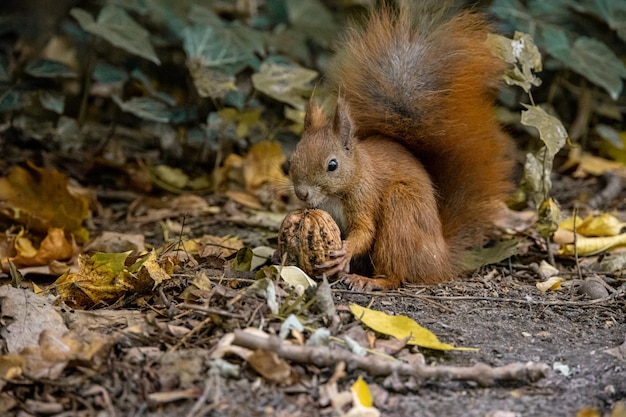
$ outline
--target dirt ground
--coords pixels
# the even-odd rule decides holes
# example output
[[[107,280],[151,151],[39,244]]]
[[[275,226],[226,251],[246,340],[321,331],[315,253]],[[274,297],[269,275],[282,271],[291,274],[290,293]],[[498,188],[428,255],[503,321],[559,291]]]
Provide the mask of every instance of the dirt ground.
[[[234,272],[220,259],[182,262],[168,280],[142,294],[130,294],[115,304],[82,311],[52,300],[49,306],[81,344],[80,354],[36,373],[31,368],[19,374],[9,372],[22,359],[9,355],[0,356],[0,372],[10,376],[0,379],[0,415],[21,417],[50,415],[59,416],[376,416],[370,410],[345,414],[351,406],[333,408],[331,400],[339,398],[332,390],[347,394],[359,376],[368,384],[375,406],[383,416],[599,416],[624,417],[626,396],[626,282],[619,272],[603,273],[596,270],[593,261],[581,260],[580,277],[573,261],[558,259],[560,275],[568,279],[560,290],[541,292],[535,284],[543,280],[534,265],[547,256],[530,238],[526,253],[477,272],[466,280],[433,286],[409,286],[396,291],[364,293],[351,291],[342,283],[332,283],[332,299],[336,308],[335,319],[324,319],[317,309],[306,307],[287,284],[275,281],[279,311],[273,314],[267,301],[254,289],[255,272]],[[483,387],[474,377],[419,379],[396,375],[377,377],[370,367],[357,367],[354,360],[334,360],[347,352],[344,343],[333,341],[327,349],[332,364],[317,362],[313,356],[300,360],[284,360],[274,348],[249,350],[228,339],[230,334],[242,329],[257,328],[268,334],[278,334],[288,313],[295,313],[306,327],[289,338],[300,347],[317,327],[327,327],[332,335],[340,338],[347,335],[366,348],[376,339],[376,348],[386,348],[390,355],[408,362],[422,360],[433,369],[452,367],[457,373],[480,363],[492,369],[518,363],[546,368],[543,376],[534,380],[524,373]],[[276,228],[248,218],[233,203],[205,196],[211,206],[221,208],[205,215],[173,215],[172,222],[184,222],[192,239],[206,234],[239,236],[250,247],[275,244]],[[444,343],[478,349],[442,351],[404,346],[365,329],[348,309],[353,303],[390,314],[407,316],[433,332]],[[164,248],[163,220],[140,221],[128,215],[131,202],[141,201],[138,194],[99,193],[101,209],[88,224],[94,237],[105,230],[139,234],[156,248]],[[20,314],[8,314],[1,295],[0,331],[21,319],[28,328],[41,311],[26,305]],[[27,275],[15,299],[32,293],[33,283],[47,289],[55,278],[35,274]],[[597,277],[606,285],[607,294],[597,299],[581,293],[582,279]],[[566,202],[565,189],[575,198],[584,187],[568,185],[566,177],[557,180],[555,188]],[[1,333],[0,350],[6,354],[8,334]],[[0,292],[9,287],[8,275],[0,276]],[[212,284],[202,287],[195,282],[202,275]],[[366,363],[380,358],[371,354],[364,358]],[[51,360],[41,348],[42,361]]]
[[[531,361],[546,364],[549,369],[544,377],[534,382],[521,381],[501,382],[489,387],[482,387],[474,382],[443,380],[414,380],[373,377],[361,370],[349,370],[338,382],[338,390],[347,390],[360,374],[369,385],[376,406],[384,416],[548,416],[609,415],[618,402],[626,399],[625,361],[606,352],[623,344],[626,333],[626,307],[623,281],[612,281],[622,287],[610,297],[595,301],[579,295],[575,286],[542,294],[535,286],[536,279],[526,266],[510,264],[483,270],[467,281],[427,287],[409,287],[389,293],[354,293],[335,283],[333,295],[340,320],[332,326],[337,335],[349,334],[364,345],[363,331],[346,308],[351,302],[396,315],[407,315],[432,331],[444,342],[480,349],[476,351],[440,351],[420,349],[427,365],[464,367],[482,363],[495,367]],[[210,356],[227,331],[250,326],[278,332],[278,325],[271,315],[264,300],[241,292],[252,281],[245,279],[214,278],[216,283],[209,295],[211,309],[209,313],[184,309],[177,301],[177,295],[192,275],[189,270],[176,276],[143,308],[93,310],[89,312],[59,309],[70,330],[86,327],[110,338],[113,345],[98,369],[80,363],[70,364],[58,379],[39,378],[5,381],[0,405],[14,404],[1,415],[120,416],[334,416],[324,389],[335,371],[330,367],[291,363],[291,379],[285,383],[269,382],[236,357],[225,357],[231,362],[241,365],[241,374],[228,379],[211,371]],[[180,338],[172,328],[194,329],[194,334]],[[309,317],[311,323],[321,324],[319,318]]]

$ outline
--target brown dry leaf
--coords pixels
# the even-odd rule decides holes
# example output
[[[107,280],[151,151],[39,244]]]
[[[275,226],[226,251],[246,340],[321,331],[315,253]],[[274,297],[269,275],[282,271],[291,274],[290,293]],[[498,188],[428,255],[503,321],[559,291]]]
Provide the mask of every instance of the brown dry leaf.
[[[84,309],[89,308],[101,303],[106,304],[110,304],[118,300],[126,294],[126,288],[122,287],[117,284],[118,274],[127,273],[127,271],[122,270],[116,273],[109,267],[102,267],[92,258],[85,256],[79,256],[78,261],[79,271],[75,273],[67,273],[58,278],[55,282],[57,293],[61,299],[73,308]],[[126,252],[124,259],[129,255]]]
[[[622,401],[615,404],[612,410],[610,417],[626,417],[626,404]]]
[[[268,381],[276,383],[288,383],[291,375],[291,367],[286,361],[282,359],[274,352],[262,349],[258,349],[248,357],[247,361],[253,369]]]
[[[269,204],[276,200],[278,195],[282,190],[287,192],[289,181],[282,168],[287,159],[278,142],[263,141],[251,146],[243,161],[243,173],[246,189],[250,194],[256,196],[263,204]]]
[[[61,261],[70,259],[79,251],[74,241],[70,241],[66,238],[64,230],[59,228],[51,228],[48,232],[48,234],[41,242],[38,248],[36,248],[30,238],[25,236],[24,230],[20,232],[14,241],[15,256],[9,259],[19,268],[33,266],[51,265],[53,261]],[[2,268],[4,270],[7,259],[2,258]]]
[[[280,167],[286,162],[286,158],[278,142],[263,141],[251,146],[243,162],[243,173],[246,187],[249,192],[253,193],[266,183],[275,183],[287,178]]]
[[[171,278],[169,274],[162,265],[161,262],[167,263],[166,259],[158,260],[155,251],[151,251],[144,263],[137,273],[137,277],[131,284],[134,291],[141,290],[141,289],[136,287],[138,282],[145,283],[152,285],[152,289],[166,280]]]
[[[223,192],[230,190],[242,189],[245,188],[245,181],[243,175],[243,158],[239,155],[232,153],[225,158],[221,168],[216,173],[217,178],[216,182],[220,191]]]
[[[101,235],[94,239],[85,246],[83,250],[85,252],[112,252],[116,253],[121,252],[131,251],[131,254],[137,255],[145,251],[145,238],[143,234],[134,234],[104,231]]]
[[[245,207],[256,210],[260,210],[264,208],[263,207],[258,198],[245,192],[241,191],[234,190],[230,190],[225,193],[229,199]]]
[[[593,408],[584,408],[580,410],[577,412],[576,417],[601,417],[600,413],[597,409]]]
[[[82,223],[89,216],[89,202],[86,197],[73,194],[68,188],[67,177],[55,170],[49,171],[30,164],[27,169],[16,165],[5,178],[0,178],[0,215],[8,218],[17,223],[27,225],[30,230],[43,233],[52,228],[59,228],[74,235],[81,241],[88,240],[88,231],[82,227]]]
[[[148,197],[141,197],[131,203],[128,210],[129,216],[129,221],[137,223],[143,223],[156,222],[165,219],[179,217],[186,214],[193,215],[219,212],[219,208],[211,207],[205,199],[199,196],[191,194],[183,194],[173,197],[160,198]]]
[[[8,353],[15,353],[27,347],[37,346],[41,332],[46,329],[50,332],[60,335],[68,330],[61,315],[54,309],[51,303],[46,297],[38,295],[27,289],[15,288],[9,285],[2,285],[0,289],[0,303],[2,311],[2,321],[3,325],[0,330],[0,336],[5,342]]]
[[[83,367],[88,367],[96,369],[102,366],[115,340],[111,337],[105,338],[94,333],[86,333],[81,336],[68,333],[62,336],[56,334],[52,331],[43,330],[39,338],[38,346],[23,348],[18,355],[15,354],[0,356],[0,375],[4,377],[9,376],[17,377],[25,372],[32,379],[44,378],[54,380],[61,376],[62,372],[70,362],[77,362]]]
[[[205,235],[197,241],[198,247],[197,253],[200,258],[215,257],[225,258],[231,256],[244,247],[243,243],[238,237],[226,236],[221,237],[210,235]]]
[[[75,273],[67,273],[60,277],[55,283],[58,295],[71,307],[82,309],[88,308],[98,305],[105,305],[113,303],[128,294],[140,294],[150,291],[163,280],[169,278],[169,274],[156,259],[156,254],[152,252],[137,260],[133,265],[126,267],[125,262],[130,252],[105,254],[98,253],[90,257],[82,256],[78,257],[79,270]],[[167,259],[163,258],[160,262],[167,263]]]
[[[565,170],[577,165],[576,170],[573,175],[575,177],[586,177],[589,175],[599,176],[608,171],[614,171],[622,176],[626,176],[626,167],[621,163],[594,156],[588,153],[584,152],[579,148],[573,148],[568,155],[568,159],[561,169],[561,170]]]

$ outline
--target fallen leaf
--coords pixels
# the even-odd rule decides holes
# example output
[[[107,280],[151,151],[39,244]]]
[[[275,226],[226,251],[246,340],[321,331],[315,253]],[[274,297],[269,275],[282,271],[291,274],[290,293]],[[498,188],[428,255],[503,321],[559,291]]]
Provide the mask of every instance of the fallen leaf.
[[[561,167],[561,170],[565,170],[577,165],[576,171],[572,174],[574,177],[581,178],[587,177],[588,175],[599,176],[608,171],[614,171],[622,176],[626,176],[626,167],[622,164],[618,162],[612,161],[583,152],[580,148],[573,147],[568,155],[568,159],[565,164]]]
[[[311,82],[319,74],[312,70],[301,67],[297,65],[282,65],[266,61],[261,66],[260,70],[252,75],[252,83],[256,89],[273,98],[281,102],[287,103],[299,110],[304,110],[306,105],[306,101],[304,97],[308,95],[312,89]]]
[[[18,223],[27,225],[29,229],[36,232],[45,233],[51,228],[59,228],[74,235],[81,241],[86,241],[89,233],[82,226],[83,221],[87,219],[89,212],[89,202],[86,197],[73,194],[68,188],[67,177],[55,170],[48,170],[29,165],[28,169],[17,166],[13,167],[7,178],[0,178],[0,214]]]
[[[283,171],[281,166],[288,160],[278,142],[262,141],[251,146],[243,161],[243,176],[246,186],[246,190],[251,194],[258,198],[261,187],[267,186],[273,190],[279,189],[279,187],[289,183],[289,180]]]
[[[613,409],[612,409],[610,417],[626,417],[626,403],[625,403],[621,401],[614,405]]]
[[[600,413],[597,409],[593,408],[583,408],[577,412],[576,417],[601,417]]]
[[[593,255],[619,247],[626,246],[626,233],[624,233],[616,236],[606,237],[589,237],[579,236],[576,240],[576,249],[573,243],[562,245],[559,251],[559,254],[568,256],[576,254],[575,248],[579,256],[588,256]]]
[[[360,375],[351,387],[351,391],[354,395],[354,397],[357,403],[358,404],[365,407],[373,407],[373,399],[368,386],[366,382],[365,382]]]
[[[0,329],[0,335],[6,344],[7,352],[16,353],[24,348],[38,346],[41,332],[46,329],[54,334],[61,335],[68,330],[61,315],[55,310],[51,303],[46,297],[34,294],[31,290],[16,288],[9,285],[1,285],[0,290],[0,304],[2,312],[2,321],[3,325]]]
[[[200,258],[213,257],[217,256],[223,258],[228,258],[244,247],[244,243],[235,236],[221,236],[205,235],[198,239],[197,240],[197,253]]]
[[[150,291],[162,281],[169,278],[169,274],[162,266],[168,259],[164,257],[157,261],[155,251],[147,254],[128,267],[124,264],[130,252],[121,253],[97,253],[90,257],[80,255],[78,259],[79,270],[75,273],[67,273],[58,278],[55,282],[57,293],[61,299],[74,308],[84,309],[99,305],[109,305],[129,294],[142,294]]]
[[[299,268],[295,266],[283,266],[279,267],[275,266],[271,266],[277,270],[281,278],[291,286],[294,287],[301,286],[305,289],[312,287],[316,287],[317,283],[313,280],[303,271]]]
[[[560,288],[561,287],[561,283],[563,280],[563,278],[555,276],[554,276],[552,277],[551,277],[545,281],[536,283],[536,286],[540,291],[545,292],[549,290],[556,290]]]
[[[619,235],[622,229],[626,228],[626,222],[622,222],[614,216],[608,213],[604,213],[599,215],[588,215],[584,220],[577,216],[568,218],[559,223],[559,229],[573,232],[575,226],[577,234],[585,236],[594,236],[603,237]]]
[[[258,349],[251,354],[248,358],[247,361],[254,370],[267,380],[271,382],[285,384],[289,382],[291,375],[291,367],[285,360],[281,358],[274,352],[262,349]]]
[[[83,250],[85,252],[122,252],[131,251],[131,254],[137,255],[145,251],[145,238],[143,234],[135,234],[104,231],[102,234],[94,239],[85,246]]]
[[[478,350],[473,348],[457,347],[450,344],[443,343],[438,340],[437,336],[410,318],[403,315],[391,316],[382,312],[362,307],[356,304],[351,304],[350,309],[354,316],[375,331],[400,339],[409,338],[407,344],[438,350]]]
[[[38,248],[35,248],[30,238],[26,237],[22,230],[15,240],[15,248],[18,255],[9,259],[19,268],[31,266],[35,266],[50,265],[53,261],[68,260],[72,258],[78,250],[73,241],[68,241],[63,230],[59,228],[51,228],[48,232],[47,236],[41,241]],[[4,268],[5,259],[1,260]]]

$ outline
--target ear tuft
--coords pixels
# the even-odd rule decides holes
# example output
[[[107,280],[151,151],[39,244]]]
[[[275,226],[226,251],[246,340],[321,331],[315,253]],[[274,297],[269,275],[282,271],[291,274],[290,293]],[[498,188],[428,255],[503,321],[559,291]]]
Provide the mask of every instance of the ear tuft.
[[[342,95],[338,95],[337,104],[334,118],[333,127],[334,132],[338,135],[343,145],[346,149],[350,149],[353,138],[353,122],[350,113],[350,109],[348,104],[345,100]]]
[[[304,130],[322,128],[320,127],[324,126],[326,119],[322,107],[317,105],[314,99],[311,99],[309,103],[308,108],[305,115],[304,124]]]

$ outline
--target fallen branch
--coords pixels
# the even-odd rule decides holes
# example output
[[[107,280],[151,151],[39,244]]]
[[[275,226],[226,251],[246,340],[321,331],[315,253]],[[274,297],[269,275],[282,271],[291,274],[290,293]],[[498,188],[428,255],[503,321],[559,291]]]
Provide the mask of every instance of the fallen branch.
[[[250,349],[264,349],[274,352],[283,359],[305,364],[313,364],[319,367],[332,367],[344,361],[348,369],[358,369],[363,370],[374,376],[384,376],[395,375],[415,378],[419,381],[434,380],[446,380],[473,381],[483,386],[491,386],[498,382],[509,381],[525,383],[537,381],[543,377],[549,368],[547,364],[530,362],[524,363],[514,363],[500,367],[492,367],[483,363],[476,364],[470,367],[442,366],[430,366],[420,363],[412,363],[396,362],[371,356],[358,356],[346,350],[293,345],[282,341],[279,337],[271,335],[267,337],[256,335],[243,330],[235,330],[233,344]]]

